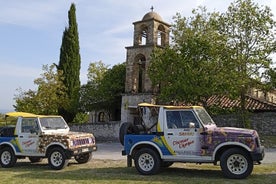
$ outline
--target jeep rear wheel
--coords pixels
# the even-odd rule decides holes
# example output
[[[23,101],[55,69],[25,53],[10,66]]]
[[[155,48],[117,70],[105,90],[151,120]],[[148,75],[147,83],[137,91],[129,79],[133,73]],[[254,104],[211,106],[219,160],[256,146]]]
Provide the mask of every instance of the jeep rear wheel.
[[[80,164],[86,163],[90,161],[92,158],[92,152],[88,153],[87,153],[75,156],[75,160]]]
[[[161,165],[161,161],[159,156],[156,152],[149,148],[143,148],[141,149],[135,153],[134,159],[135,165],[136,170],[141,174],[146,175],[152,175],[158,173],[158,172],[160,169]]]
[[[17,157],[15,155],[13,150],[11,149],[13,148],[7,147],[6,147],[1,150],[0,151],[0,164],[3,168],[7,168],[12,167],[14,166],[17,160]]]
[[[223,153],[220,159],[220,165],[224,175],[229,178],[238,179],[245,178],[251,174],[253,169],[253,162],[251,158],[244,150],[237,148],[231,148]]]
[[[69,161],[66,157],[64,150],[62,148],[56,147],[58,148],[53,148],[48,155],[48,162],[51,168],[57,170],[58,170],[62,169],[68,165],[68,161]]]

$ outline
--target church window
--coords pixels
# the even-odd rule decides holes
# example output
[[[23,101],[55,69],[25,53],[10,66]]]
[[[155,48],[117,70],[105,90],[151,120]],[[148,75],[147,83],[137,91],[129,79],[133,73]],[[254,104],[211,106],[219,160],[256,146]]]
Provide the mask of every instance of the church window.
[[[103,117],[105,117],[105,113],[104,112],[100,112],[98,116],[98,121],[101,122],[105,122],[105,118]]]
[[[145,62],[140,60],[139,67],[139,74],[138,79],[139,77],[138,87],[138,91],[139,93],[143,92],[144,77],[145,73]]]
[[[147,27],[143,25],[142,27],[141,25],[141,30],[139,36],[139,45],[146,45],[147,43],[148,32],[148,28]]]
[[[157,45],[162,46],[166,45],[165,44],[165,39],[166,35],[164,26],[160,25],[158,28],[157,39]]]

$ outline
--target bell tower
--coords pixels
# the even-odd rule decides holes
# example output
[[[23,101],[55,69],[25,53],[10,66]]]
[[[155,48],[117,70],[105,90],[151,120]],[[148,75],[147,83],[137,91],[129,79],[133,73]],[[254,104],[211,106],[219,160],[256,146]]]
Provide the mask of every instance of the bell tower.
[[[151,60],[150,56],[154,48],[163,48],[169,45],[169,41],[170,25],[162,20],[160,15],[153,11],[153,6],[150,12],[146,13],[141,20],[133,23],[134,27],[133,46],[126,47],[127,52],[126,57],[126,70],[125,89],[125,93],[122,97],[121,118],[121,122],[129,121],[129,110],[136,107],[138,103],[145,102],[151,103],[154,97],[153,94],[154,88],[148,75],[147,71]]]

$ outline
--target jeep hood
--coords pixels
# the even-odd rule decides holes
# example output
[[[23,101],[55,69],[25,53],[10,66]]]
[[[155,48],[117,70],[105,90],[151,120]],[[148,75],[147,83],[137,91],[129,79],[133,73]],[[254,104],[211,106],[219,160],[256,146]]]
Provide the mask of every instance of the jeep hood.
[[[93,134],[89,133],[79,132],[68,131],[70,132],[45,132],[44,135],[47,136],[51,136],[60,137],[68,139],[82,138],[85,137],[91,137],[91,134],[93,138],[94,137]]]
[[[214,136],[237,137],[250,137],[254,136],[255,133],[256,135],[256,131],[254,130],[241,128],[227,127],[212,127],[214,128],[207,129],[208,134],[213,134]]]

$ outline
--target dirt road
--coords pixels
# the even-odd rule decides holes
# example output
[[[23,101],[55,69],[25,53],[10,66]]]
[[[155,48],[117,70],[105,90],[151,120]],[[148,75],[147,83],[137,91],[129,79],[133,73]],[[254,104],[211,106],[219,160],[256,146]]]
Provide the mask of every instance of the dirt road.
[[[126,156],[122,156],[121,151],[122,153],[123,147],[120,143],[98,143],[98,149],[97,151],[93,153],[93,159],[105,159],[118,160],[122,160],[126,159]],[[261,162],[265,164],[268,163],[276,163],[276,149],[266,149],[265,152],[265,159]]]

